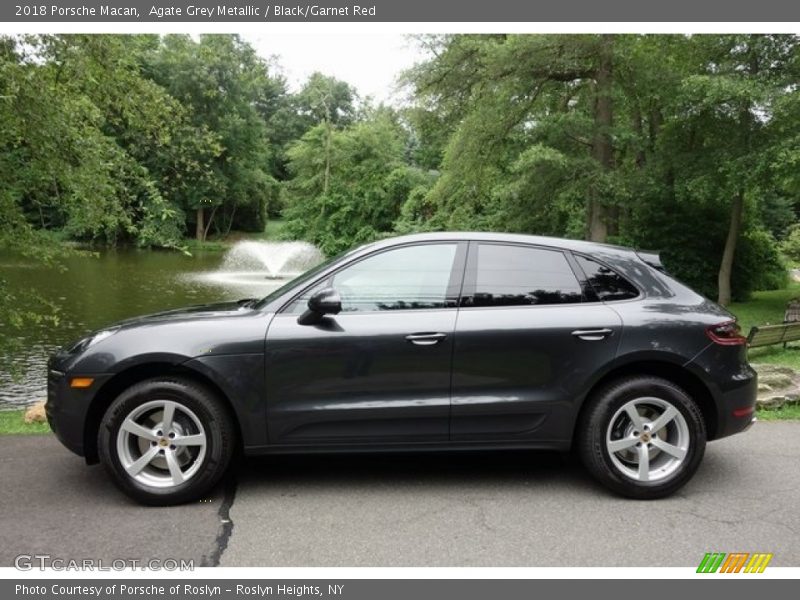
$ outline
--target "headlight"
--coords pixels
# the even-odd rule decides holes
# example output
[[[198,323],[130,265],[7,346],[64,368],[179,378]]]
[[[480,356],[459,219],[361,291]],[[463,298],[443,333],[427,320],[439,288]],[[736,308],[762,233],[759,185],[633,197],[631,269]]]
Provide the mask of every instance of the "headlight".
[[[118,331],[120,328],[113,328],[109,329],[101,330],[86,337],[80,340],[68,348],[68,354],[74,354],[82,352],[99,342],[109,337]]]

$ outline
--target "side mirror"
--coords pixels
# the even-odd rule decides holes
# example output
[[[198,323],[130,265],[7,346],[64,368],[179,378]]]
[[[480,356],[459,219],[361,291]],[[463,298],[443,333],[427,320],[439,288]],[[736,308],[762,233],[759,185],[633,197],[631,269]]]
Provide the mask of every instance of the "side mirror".
[[[342,311],[341,299],[339,294],[334,288],[325,288],[314,293],[309,299],[307,305],[307,310],[298,317],[298,323],[302,325],[310,325],[319,323],[325,315],[335,315]]]

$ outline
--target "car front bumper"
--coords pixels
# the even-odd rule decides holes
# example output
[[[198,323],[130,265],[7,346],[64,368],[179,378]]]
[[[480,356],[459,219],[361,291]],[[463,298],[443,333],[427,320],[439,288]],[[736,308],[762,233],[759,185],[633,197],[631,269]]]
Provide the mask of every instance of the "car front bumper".
[[[71,377],[65,372],[54,367],[51,362],[48,368],[47,389],[47,398],[45,409],[49,425],[59,441],[67,448],[79,456],[85,456],[85,437],[90,408],[97,392],[112,375],[106,374],[91,374],[94,381],[89,388],[70,388]]]

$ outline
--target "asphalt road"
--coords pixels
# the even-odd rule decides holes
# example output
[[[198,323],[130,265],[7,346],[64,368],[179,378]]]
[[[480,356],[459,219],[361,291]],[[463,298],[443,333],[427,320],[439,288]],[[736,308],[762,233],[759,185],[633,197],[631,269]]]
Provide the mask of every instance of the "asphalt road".
[[[670,499],[649,502],[620,499],[602,490],[576,465],[559,455],[527,452],[481,454],[277,457],[247,460],[239,469],[232,507],[233,484],[222,486],[204,502],[175,508],[144,508],[128,500],[111,485],[100,467],[87,467],[50,436],[0,436],[0,566],[11,566],[15,555],[43,553],[62,558],[185,558],[199,565],[251,566],[695,566],[707,551],[773,552],[773,566],[800,566],[800,422],[759,423],[745,434],[710,444],[700,471],[689,485]]]
[[[156,559],[194,560],[195,567],[218,563],[221,542],[225,539],[226,525],[221,522],[220,513],[225,495],[222,486],[202,502],[181,507],[159,508],[144,507],[133,502],[115,488],[99,465],[87,467],[82,459],[69,452],[51,435],[16,436],[0,436],[0,566],[14,566],[14,557],[21,554],[31,555],[44,554],[64,560],[101,559],[107,564],[116,559],[133,559],[141,561]]]
[[[760,422],[745,434],[710,443],[699,473],[679,494],[659,501],[635,501],[618,498],[600,488],[579,467],[560,456],[531,453],[463,455],[273,458],[249,462],[239,475],[239,486],[230,514],[234,524],[233,534],[221,562],[225,566],[696,566],[707,551],[773,552],[773,566],[800,566],[800,422]]]

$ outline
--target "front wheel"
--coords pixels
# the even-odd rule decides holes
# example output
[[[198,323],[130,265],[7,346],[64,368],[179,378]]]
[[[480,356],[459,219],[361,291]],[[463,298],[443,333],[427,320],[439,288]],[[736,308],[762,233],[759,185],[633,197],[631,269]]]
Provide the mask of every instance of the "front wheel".
[[[227,468],[234,451],[234,429],[228,413],[218,398],[206,388],[192,381],[176,378],[147,380],[130,387],[113,402],[104,415],[98,434],[99,459],[120,489],[141,503],[152,505],[171,505],[199,499],[219,481]]]
[[[592,397],[578,427],[578,452],[585,466],[596,479],[615,492],[631,498],[652,499],[667,496],[683,486],[695,473],[703,457],[706,441],[705,424],[699,408],[681,388],[664,379],[650,376],[637,376],[615,381],[600,390]]]

